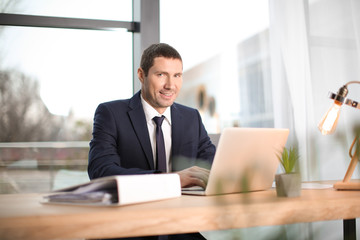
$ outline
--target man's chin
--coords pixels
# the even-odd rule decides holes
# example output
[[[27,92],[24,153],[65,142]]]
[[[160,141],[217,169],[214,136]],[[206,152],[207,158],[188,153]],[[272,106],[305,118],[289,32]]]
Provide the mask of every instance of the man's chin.
[[[169,99],[163,98],[161,98],[159,102],[158,100],[159,105],[163,107],[168,107],[172,105],[175,100],[174,98]]]
[[[166,108],[171,106],[172,105],[174,101],[168,101],[164,102],[164,101],[160,103],[160,105],[162,108]]]

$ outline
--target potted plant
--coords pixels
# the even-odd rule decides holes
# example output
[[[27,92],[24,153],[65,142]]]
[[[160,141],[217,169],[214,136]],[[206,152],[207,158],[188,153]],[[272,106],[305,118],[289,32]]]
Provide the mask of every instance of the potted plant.
[[[278,158],[285,173],[275,175],[275,179],[277,196],[282,197],[295,197],[300,196],[301,190],[301,177],[298,166],[299,162],[299,154],[297,148],[291,148],[287,149],[286,146],[283,150],[282,154],[278,155]]]

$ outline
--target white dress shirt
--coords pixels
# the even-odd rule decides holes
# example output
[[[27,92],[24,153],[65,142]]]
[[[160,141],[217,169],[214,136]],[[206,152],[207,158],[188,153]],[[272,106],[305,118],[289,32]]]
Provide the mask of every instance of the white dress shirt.
[[[151,143],[153,155],[154,162],[155,168],[156,166],[156,124],[152,119],[156,116],[158,117],[165,116],[165,118],[162,124],[162,129],[164,137],[165,148],[166,154],[167,168],[167,172],[170,172],[171,168],[170,158],[171,150],[171,115],[170,108],[168,107],[163,114],[159,114],[154,108],[143,99],[142,94],[141,96],[141,100],[145,115]]]

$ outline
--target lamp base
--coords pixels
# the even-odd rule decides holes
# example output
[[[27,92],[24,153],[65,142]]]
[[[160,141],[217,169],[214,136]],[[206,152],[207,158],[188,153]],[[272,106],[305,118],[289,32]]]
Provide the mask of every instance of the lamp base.
[[[345,182],[341,181],[343,182],[338,182],[333,185],[333,187],[337,190],[360,190],[360,182]]]

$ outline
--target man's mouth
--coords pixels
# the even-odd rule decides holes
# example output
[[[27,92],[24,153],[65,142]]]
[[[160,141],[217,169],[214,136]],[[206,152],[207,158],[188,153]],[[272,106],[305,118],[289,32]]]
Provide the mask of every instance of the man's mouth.
[[[165,96],[166,97],[170,97],[174,94],[171,92],[160,92],[160,94]]]

